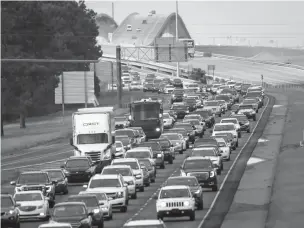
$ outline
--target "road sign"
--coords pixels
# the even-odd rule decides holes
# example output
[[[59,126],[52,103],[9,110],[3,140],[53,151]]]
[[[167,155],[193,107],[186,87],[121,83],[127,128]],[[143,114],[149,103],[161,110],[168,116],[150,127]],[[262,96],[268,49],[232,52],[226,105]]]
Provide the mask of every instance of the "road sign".
[[[156,62],[187,62],[188,58],[188,47],[186,43],[178,41],[173,37],[163,37],[161,38],[156,38],[154,42],[155,63]]]
[[[208,72],[209,70],[214,71],[215,69],[215,65],[208,65]]]
[[[57,88],[55,88],[55,104],[80,104],[91,103],[94,99],[95,95],[94,94],[94,72],[90,71],[85,72],[81,71],[82,72],[78,71],[74,72],[63,72],[60,77],[60,81]]]
[[[261,80],[263,80],[263,75],[261,75]]]

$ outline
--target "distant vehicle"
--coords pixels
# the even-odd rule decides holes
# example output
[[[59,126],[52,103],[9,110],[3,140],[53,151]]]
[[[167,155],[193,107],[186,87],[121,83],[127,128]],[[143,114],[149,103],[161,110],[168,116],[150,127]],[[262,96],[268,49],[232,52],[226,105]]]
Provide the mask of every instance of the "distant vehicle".
[[[127,31],[132,31],[132,25],[127,25]]]

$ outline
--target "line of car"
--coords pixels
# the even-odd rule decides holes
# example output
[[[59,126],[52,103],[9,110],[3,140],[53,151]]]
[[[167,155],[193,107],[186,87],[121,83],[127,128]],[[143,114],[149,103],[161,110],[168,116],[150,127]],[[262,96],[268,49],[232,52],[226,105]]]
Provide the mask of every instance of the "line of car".
[[[218,190],[217,177],[224,168],[225,161],[229,161],[231,152],[238,147],[238,140],[244,131],[248,133],[251,131],[249,121],[263,105],[264,93],[262,88],[258,86],[247,87],[247,93],[243,95],[232,86],[229,89],[232,93],[224,89],[210,96],[210,92],[203,92],[199,89],[178,89],[176,85],[170,95],[171,108],[163,114],[164,132],[159,139],[147,140],[142,128],[128,128],[127,121],[115,131],[116,145],[116,150],[113,154],[114,158],[111,165],[104,168],[101,173],[96,173],[96,167],[90,157],[69,157],[61,168],[27,172],[21,173],[17,181],[10,183],[15,186],[14,195],[2,194],[1,200],[7,207],[1,218],[1,223],[13,227],[20,227],[20,220],[37,219],[48,220],[51,216],[51,223],[40,225],[41,228],[56,227],[91,227],[96,226],[100,228],[105,226],[104,219],[113,219],[113,210],[118,209],[122,212],[127,212],[129,200],[137,200],[137,192],[143,192],[157,177],[157,168],[163,169],[174,162],[176,154],[182,154],[190,147],[191,151],[180,167],[180,176],[169,178],[156,196],[156,217],[161,220],[165,217],[189,216],[190,220],[195,220],[195,211],[204,209],[204,201],[202,188],[211,188],[213,192]],[[68,201],[55,204],[56,194],[68,194],[68,183],[80,179],[89,183],[83,186],[85,190],[76,195],[69,196]],[[147,220],[143,227],[150,224],[165,227],[162,221]],[[215,123],[216,114],[220,117],[229,110],[231,117],[221,119],[220,123]],[[130,227],[134,227],[142,221],[131,221],[124,225]],[[212,128],[210,137],[204,138],[206,130]],[[230,81],[228,85],[234,85]],[[242,99],[242,103],[238,103]]]

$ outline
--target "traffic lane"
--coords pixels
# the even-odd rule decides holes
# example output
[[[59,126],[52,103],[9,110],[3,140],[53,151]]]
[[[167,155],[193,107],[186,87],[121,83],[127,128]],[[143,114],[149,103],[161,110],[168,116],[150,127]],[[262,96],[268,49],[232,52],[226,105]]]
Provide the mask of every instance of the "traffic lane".
[[[217,193],[218,192],[213,192],[209,189],[204,189],[204,210],[200,211],[196,211],[196,221],[189,221],[189,218],[185,217],[179,218],[165,218],[165,222],[168,228],[172,227],[177,228],[191,227],[195,228],[199,226],[200,223],[203,219],[211,205]],[[218,186],[220,187],[232,164],[237,155],[240,153],[241,149],[247,141],[251,133],[243,133],[241,138],[239,138],[239,146],[236,150],[231,152],[231,161],[224,161],[224,169],[221,175],[218,176]],[[156,210],[156,200],[151,199],[147,205],[140,211],[139,210],[136,215],[131,218],[135,220],[140,219],[157,219]],[[257,122],[250,121],[251,129],[253,129]],[[172,176],[179,176],[180,172],[179,169]],[[221,118],[216,118],[216,121],[219,122]],[[261,111],[257,115],[259,119]],[[225,189],[221,190],[225,192]],[[227,113],[226,116],[230,114]],[[207,138],[208,136],[210,134],[207,134]],[[225,118],[225,114],[224,116],[223,118]]]
[[[185,157],[185,155],[181,155],[177,154],[173,164],[172,165],[166,164],[165,169],[157,169],[157,175],[156,182],[151,184],[149,187],[145,187],[145,191],[137,193],[137,200],[129,200],[128,210],[126,213],[122,213],[118,210],[114,210],[113,219],[112,221],[105,221],[105,227],[114,228],[121,227],[124,223],[126,221],[134,214],[135,214],[138,208],[142,207],[153,194],[161,185],[173,172],[179,168],[181,164]],[[56,195],[56,203],[58,203],[66,201],[70,195],[73,195],[77,194],[81,191],[86,190],[82,187],[83,183],[79,184],[73,184],[75,183],[69,185],[69,195]],[[37,227],[42,224],[46,222],[27,222],[21,224],[21,228],[33,228]],[[10,193],[12,194],[13,188],[11,188]]]

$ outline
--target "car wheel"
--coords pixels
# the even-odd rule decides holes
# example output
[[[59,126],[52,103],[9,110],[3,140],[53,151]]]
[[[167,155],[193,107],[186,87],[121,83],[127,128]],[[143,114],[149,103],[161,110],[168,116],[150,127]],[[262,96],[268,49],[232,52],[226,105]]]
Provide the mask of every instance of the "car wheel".
[[[160,167],[161,169],[165,169],[165,164],[163,162]]]
[[[241,132],[238,133],[238,138],[241,138]]]
[[[190,221],[194,221],[195,219],[195,211],[194,211],[193,212],[192,211],[190,215],[189,218],[190,216]]]
[[[217,186],[213,186],[212,189],[213,192],[218,191],[218,186],[216,185]]]
[[[236,146],[235,147],[234,145],[233,150],[236,150]]]
[[[203,133],[202,133],[198,136],[201,138],[203,138]]]
[[[163,220],[163,217],[159,215],[157,215],[157,219],[159,220]]]
[[[254,116],[253,119],[253,121],[256,121],[256,116]]]
[[[197,209],[199,210],[203,210],[203,200],[202,198],[198,205]]]
[[[230,154],[227,159],[227,161],[230,161]]]
[[[221,169],[217,169],[217,175],[221,175]]]
[[[63,194],[65,195],[69,193],[67,185],[66,188],[64,190]]]
[[[155,183],[155,176],[152,180],[151,178],[151,183]]]
[[[131,199],[137,199],[137,192],[135,190],[135,193],[131,195]]]
[[[237,140],[236,145],[237,148],[239,145]]]
[[[112,211],[107,220],[112,220],[113,218],[113,216]]]
[[[178,152],[180,153],[178,154],[183,154],[183,150],[182,150]]]
[[[247,133],[250,133],[250,129],[249,130],[248,128]]]
[[[168,163],[171,164],[173,164],[173,158],[171,157]]]
[[[127,206],[124,206],[120,208],[120,211],[124,213],[127,212]]]
[[[140,192],[144,192],[144,186],[141,186],[139,190]]]
[[[14,227],[15,228],[20,228],[20,221],[16,223]]]
[[[220,112],[219,117],[221,117],[221,113]]]
[[[103,219],[102,221],[98,226],[98,228],[103,228],[104,226],[104,224]]]
[[[145,187],[149,187],[150,186],[150,182],[149,182],[145,184]]]

